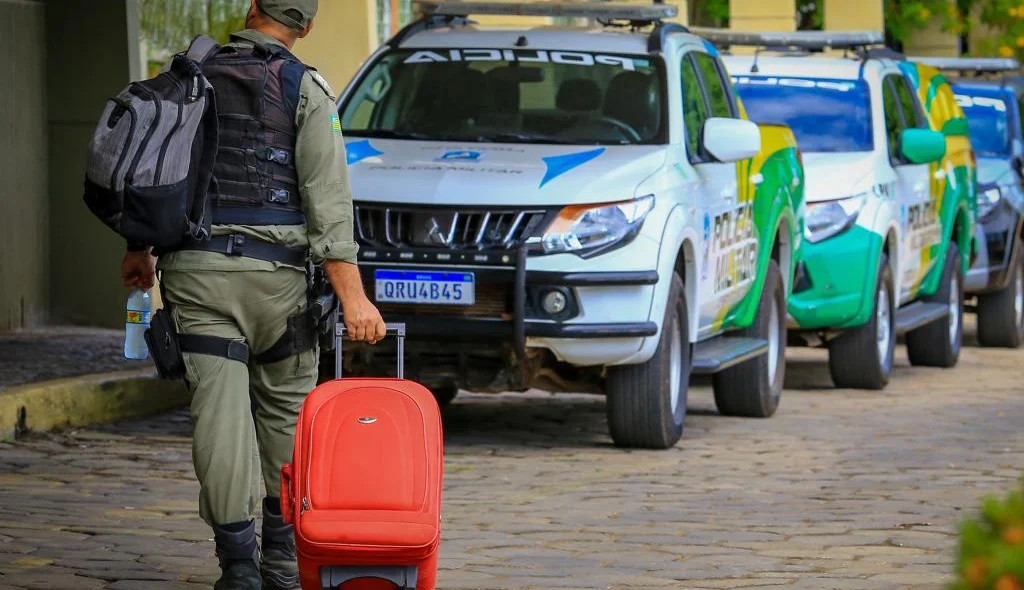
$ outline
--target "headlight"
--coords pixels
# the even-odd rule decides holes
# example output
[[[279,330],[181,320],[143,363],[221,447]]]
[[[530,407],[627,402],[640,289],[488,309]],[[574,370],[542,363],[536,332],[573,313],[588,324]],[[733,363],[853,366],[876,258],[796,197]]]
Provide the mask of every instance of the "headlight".
[[[807,240],[813,243],[821,241],[836,235],[848,229],[854,225],[866,199],[866,194],[860,194],[852,197],[831,201],[808,204],[805,226],[805,236]]]
[[[638,199],[608,204],[571,206],[563,209],[556,220],[548,227],[541,239],[541,243],[546,254],[571,252],[583,257],[592,256],[628,244],[637,234],[645,218],[654,206],[654,196],[650,195]]]
[[[991,187],[979,191],[977,195],[977,211],[978,217],[983,217],[992,211],[1002,198],[1002,193],[999,187]]]

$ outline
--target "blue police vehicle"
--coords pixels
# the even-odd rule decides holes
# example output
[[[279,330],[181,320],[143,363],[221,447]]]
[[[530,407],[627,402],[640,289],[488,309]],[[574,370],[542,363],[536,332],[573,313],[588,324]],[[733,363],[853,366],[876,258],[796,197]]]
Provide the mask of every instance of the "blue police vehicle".
[[[956,75],[951,86],[968,119],[970,140],[977,158],[977,226],[975,236],[975,255],[965,281],[965,291],[976,298],[978,342],[983,346],[1018,347],[1024,342],[1024,252],[1021,247],[1024,228],[1024,77],[1020,76],[1021,65],[1014,59],[956,58],[911,58]]]

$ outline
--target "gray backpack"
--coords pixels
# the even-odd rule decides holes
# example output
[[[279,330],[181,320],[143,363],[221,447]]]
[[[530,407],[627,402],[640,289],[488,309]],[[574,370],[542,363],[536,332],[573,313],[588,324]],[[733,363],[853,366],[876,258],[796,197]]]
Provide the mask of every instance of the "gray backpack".
[[[90,142],[84,197],[85,203],[96,216],[132,244],[170,250],[187,237],[201,240],[209,238],[210,224],[206,214],[207,195],[217,150],[217,118],[213,89],[201,71],[203,63],[220,49],[210,37],[198,36],[186,52],[175,55],[168,70],[151,79],[133,83],[108,102]]]

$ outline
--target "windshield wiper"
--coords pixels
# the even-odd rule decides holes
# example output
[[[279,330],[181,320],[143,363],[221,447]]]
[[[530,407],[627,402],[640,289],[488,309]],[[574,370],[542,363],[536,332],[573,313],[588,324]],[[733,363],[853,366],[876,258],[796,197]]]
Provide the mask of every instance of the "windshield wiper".
[[[430,140],[436,140],[436,138],[427,134],[415,132],[400,132],[392,130],[381,130],[360,130],[348,132],[348,135],[353,136],[376,138],[395,139]]]
[[[510,132],[502,132],[478,136],[475,140],[481,142],[508,142],[561,144],[572,143],[562,138],[541,134]]]

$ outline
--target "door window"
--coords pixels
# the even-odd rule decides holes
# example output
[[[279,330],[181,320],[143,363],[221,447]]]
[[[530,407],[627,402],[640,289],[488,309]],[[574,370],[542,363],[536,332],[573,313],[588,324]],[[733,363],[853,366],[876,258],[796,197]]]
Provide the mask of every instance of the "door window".
[[[691,162],[700,162],[700,136],[704,123],[709,117],[696,67],[690,57],[683,58],[681,78],[682,84],[683,109],[686,138],[686,146]]]
[[[899,98],[900,109],[903,121],[904,128],[923,128],[925,127],[923,114],[918,107],[917,101],[906,79],[901,76],[892,77],[892,83]]]
[[[712,117],[718,117],[731,118],[735,116],[735,111],[733,101],[727,85],[729,83],[718,61],[708,54],[696,52],[692,54],[707,92],[707,97]]]
[[[704,162],[709,159],[701,151],[701,134],[705,121],[712,117],[735,118],[738,111],[732,94],[729,89],[729,80],[719,61],[708,54],[694,51],[687,54],[683,59],[681,75],[687,150],[691,162],[696,163]]]
[[[902,164],[906,163],[899,152],[900,140],[900,135],[903,129],[910,128],[921,128],[925,127],[924,117],[912,92],[906,80],[901,75],[889,75],[883,81],[883,103],[887,138],[890,156],[891,160],[895,163]]]
[[[883,84],[883,95],[885,126],[890,158],[894,160],[899,159],[899,136],[901,129],[901,116],[899,110],[899,100],[891,83],[887,78]]]

